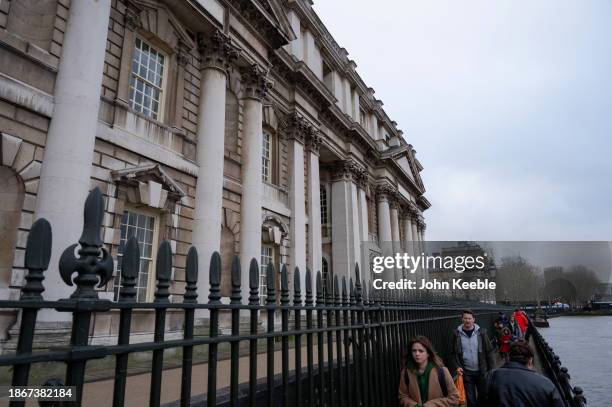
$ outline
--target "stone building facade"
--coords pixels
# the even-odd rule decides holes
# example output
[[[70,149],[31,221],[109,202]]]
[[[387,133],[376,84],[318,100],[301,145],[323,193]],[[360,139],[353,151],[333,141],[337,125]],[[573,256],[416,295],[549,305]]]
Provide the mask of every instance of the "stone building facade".
[[[425,233],[424,212],[429,206],[419,173],[423,168],[395,123],[386,115],[381,102],[359,76],[346,50],[337,44],[306,0],[0,0],[0,122],[2,162],[0,168],[0,297],[15,299],[24,280],[24,246],[33,220],[45,216],[53,227],[52,267],[46,273],[44,297],[50,300],[68,297],[73,289],[62,281],[56,267],[62,250],[79,239],[84,201],[89,190],[99,186],[105,197],[103,239],[107,249],[118,258],[114,279],[99,291],[100,298],[115,299],[120,288],[118,270],[124,243],[129,236],[136,235],[141,245],[141,268],[138,283],[138,301],[150,301],[155,287],[154,262],[157,244],[169,240],[174,254],[172,301],[180,302],[185,287],[184,267],[188,248],[194,244],[200,255],[199,297],[202,302],[208,293],[208,259],[214,250],[220,251],[223,263],[222,294],[229,295],[229,262],[234,255],[241,256],[243,285],[247,288],[249,259],[315,270],[340,276],[351,274],[355,263],[368,264],[370,252],[380,251],[379,242],[397,241],[393,249],[413,250]],[[113,314],[96,319],[94,335],[115,332]],[[57,327],[67,316],[49,311],[40,315],[41,324]],[[150,332],[153,316],[146,313],[135,319],[134,332]],[[6,313],[0,322],[3,335],[15,323],[15,313]],[[180,318],[168,317],[169,331],[180,326]]]

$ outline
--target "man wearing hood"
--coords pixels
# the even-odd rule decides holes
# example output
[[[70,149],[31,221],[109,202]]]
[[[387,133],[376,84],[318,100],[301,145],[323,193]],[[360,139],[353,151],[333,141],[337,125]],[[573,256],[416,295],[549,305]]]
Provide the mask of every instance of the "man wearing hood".
[[[493,348],[484,328],[479,327],[475,322],[475,316],[472,310],[464,310],[462,313],[462,323],[457,329],[453,331],[452,360],[456,368],[462,370],[466,394],[467,407],[476,407],[477,397],[484,392],[485,375],[495,367]]]

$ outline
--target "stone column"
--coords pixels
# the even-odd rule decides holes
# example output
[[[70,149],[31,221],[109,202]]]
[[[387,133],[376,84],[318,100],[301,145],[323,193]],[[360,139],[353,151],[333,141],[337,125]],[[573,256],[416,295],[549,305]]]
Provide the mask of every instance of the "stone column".
[[[230,62],[238,56],[238,51],[225,34],[218,31],[210,38],[206,38],[201,35],[197,37],[202,56],[201,71],[200,100],[198,112],[197,143],[197,158],[198,168],[193,226],[193,244],[198,250],[200,267],[198,279],[198,297],[200,301],[205,301],[208,295],[209,285],[209,272],[208,268],[211,256],[214,251],[220,251],[220,245],[222,218],[222,204],[224,157],[225,103],[227,75],[226,71]]]
[[[359,171],[358,169],[357,172],[353,172],[352,177],[352,181],[350,184],[351,195],[350,206],[350,212],[351,226],[350,230],[351,242],[350,246],[351,250],[351,258],[347,278],[353,276],[356,262],[361,262],[361,247],[360,220],[359,215],[360,211],[359,204],[359,195],[357,181],[358,183]]]
[[[35,212],[35,218],[46,218],[53,228],[53,244],[49,270],[46,274],[44,298],[50,300],[68,297],[75,290],[62,281],[57,270],[60,255],[65,248],[78,241],[82,231],[84,204],[91,185],[90,180],[100,101],[100,96],[111,0],[81,0],[71,2],[54,92],[54,109],[47,135]],[[44,320],[70,319],[69,313],[45,312],[40,313],[39,319]]]
[[[413,240],[413,245],[415,253],[415,256],[421,255],[422,252],[420,247],[419,236],[417,226],[417,220],[416,215],[412,214],[411,218],[411,222],[412,234],[414,241]]]
[[[289,195],[289,206],[291,210],[291,222],[290,231],[291,239],[290,258],[291,262],[290,273],[294,273],[295,267],[298,267],[300,271],[301,282],[305,283],[306,255],[306,245],[305,190],[304,163],[304,146],[306,134],[310,125],[304,118],[294,114],[290,119],[286,134],[289,141],[289,157],[288,157],[290,176]]]
[[[243,85],[245,86],[244,97],[241,168],[242,186],[240,232],[240,257],[242,273],[241,278],[241,283],[243,299],[248,298],[249,286],[249,266],[251,259],[255,258],[259,263],[261,254],[262,204],[262,131],[263,101],[272,84],[267,78],[267,71],[257,65],[251,65],[241,71]]]
[[[350,161],[344,161],[337,164],[333,172],[334,178],[332,180],[331,196],[332,234],[332,269],[334,274],[340,278],[343,276],[350,276],[351,265],[352,263],[354,268],[354,244],[352,232],[352,225],[353,221],[352,214],[352,165]]]
[[[315,287],[314,282],[314,277],[317,271],[322,271],[322,241],[321,218],[320,193],[319,156],[319,150],[321,138],[316,130],[312,129],[306,140],[306,145],[308,161],[308,210],[309,225],[308,242],[308,267],[311,269],[313,278],[312,287]],[[305,290],[305,286],[303,286],[302,290]]]
[[[423,252],[425,251],[425,242],[424,237],[425,225],[424,220],[421,216],[419,219],[418,227],[419,233],[419,240],[422,253]]]
[[[403,220],[404,236],[404,245],[406,252],[410,255],[414,255],[413,240],[411,221],[410,215],[406,213]]]
[[[386,186],[379,186],[377,191],[378,193],[378,226],[379,242],[382,249],[383,243],[387,243],[392,242],[392,235],[391,220],[389,200],[389,196],[391,192]]]
[[[392,234],[391,219],[389,198],[393,193],[392,187],[387,184],[377,186],[378,200],[378,223],[379,245],[384,256],[391,256],[393,251],[392,242],[393,239]],[[386,270],[383,276],[388,282],[394,277],[392,270]]]
[[[390,212],[391,224],[392,244],[393,256],[397,253],[401,252],[400,239],[399,218],[398,207],[398,203],[395,197],[390,200]],[[400,278],[401,270],[396,268],[396,273],[395,277],[396,279]]]
[[[361,247],[360,250],[361,254],[359,267],[360,266],[362,280],[367,275],[369,280],[371,278],[370,274],[369,255],[369,250],[370,246],[369,239],[368,210],[366,192],[368,178],[365,170],[359,180],[358,198],[359,210],[359,219]]]

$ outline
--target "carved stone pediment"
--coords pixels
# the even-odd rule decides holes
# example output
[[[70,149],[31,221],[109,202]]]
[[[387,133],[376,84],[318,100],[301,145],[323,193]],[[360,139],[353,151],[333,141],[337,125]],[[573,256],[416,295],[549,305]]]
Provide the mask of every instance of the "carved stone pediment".
[[[182,188],[167,174],[159,164],[146,164],[148,165],[137,166],[111,172],[113,181],[118,184],[128,186],[127,195],[128,199],[131,203],[142,204],[155,208],[165,208],[167,200],[178,201],[186,195]]]
[[[129,23],[145,32],[151,33],[165,43],[172,50],[180,48],[179,44],[188,49],[195,47],[195,42],[188,34],[179,21],[169,9],[163,3],[152,0],[129,0],[129,6],[132,11],[128,13],[129,19]]]

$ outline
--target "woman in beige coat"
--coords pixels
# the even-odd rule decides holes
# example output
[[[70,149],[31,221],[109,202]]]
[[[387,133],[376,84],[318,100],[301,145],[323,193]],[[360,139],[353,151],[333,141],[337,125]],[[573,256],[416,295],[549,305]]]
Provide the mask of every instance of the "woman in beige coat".
[[[401,372],[399,388],[399,399],[401,407],[449,407],[458,405],[459,395],[451,375],[447,368],[443,366],[442,360],[435,352],[429,339],[423,336],[416,336],[410,342],[404,360],[404,366]]]

